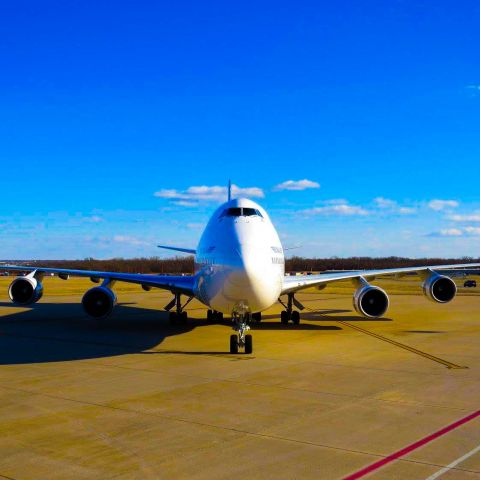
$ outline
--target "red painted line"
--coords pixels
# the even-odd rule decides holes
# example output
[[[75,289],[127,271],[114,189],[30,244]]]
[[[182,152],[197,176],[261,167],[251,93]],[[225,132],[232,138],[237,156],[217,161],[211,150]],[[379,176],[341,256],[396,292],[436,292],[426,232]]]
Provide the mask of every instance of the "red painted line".
[[[343,480],[355,480],[361,478],[378,469],[406,455],[415,450],[440,437],[466,423],[471,421],[480,416],[480,410],[479,410],[449,425],[398,451],[393,453],[382,459],[358,471],[343,478]]]

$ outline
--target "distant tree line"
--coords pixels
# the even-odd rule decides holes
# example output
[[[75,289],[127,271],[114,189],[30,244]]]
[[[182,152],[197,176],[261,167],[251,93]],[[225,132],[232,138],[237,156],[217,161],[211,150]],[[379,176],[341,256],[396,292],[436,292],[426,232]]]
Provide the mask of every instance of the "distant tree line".
[[[397,268],[413,266],[430,265],[442,265],[458,263],[479,263],[480,259],[468,257],[445,259],[447,258],[418,258],[414,259],[410,258],[391,256],[393,257],[354,257],[340,258],[336,257],[328,258],[313,258],[293,257],[286,260],[286,272],[296,272],[300,271],[305,272],[314,271],[337,270],[353,270],[376,269]]]
[[[456,263],[468,263],[473,262],[480,263],[480,258],[463,257],[459,258],[425,258],[415,259],[400,257],[356,257],[340,258],[336,257],[328,258],[306,258],[298,256],[286,259],[285,272],[303,272],[333,270],[353,270],[374,269],[395,268],[424,265],[440,265]],[[118,271],[130,273],[183,274],[194,273],[194,263],[192,255],[165,259],[157,257],[124,259],[125,258],[116,258],[105,260],[99,260],[92,258],[88,258],[81,260],[55,260],[20,262],[24,264],[30,264],[56,268],[82,269],[102,271]]]

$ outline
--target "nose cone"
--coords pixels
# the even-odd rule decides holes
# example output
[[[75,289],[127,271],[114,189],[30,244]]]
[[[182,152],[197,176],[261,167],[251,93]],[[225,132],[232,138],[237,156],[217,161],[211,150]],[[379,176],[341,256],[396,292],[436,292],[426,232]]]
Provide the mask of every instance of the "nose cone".
[[[232,262],[231,269],[224,286],[224,293],[225,297],[230,299],[233,304],[233,309],[245,308],[251,312],[255,312],[263,310],[269,307],[277,300],[281,287],[281,275],[272,268],[271,255],[259,248],[255,248],[248,244],[240,244],[237,250],[236,262]]]

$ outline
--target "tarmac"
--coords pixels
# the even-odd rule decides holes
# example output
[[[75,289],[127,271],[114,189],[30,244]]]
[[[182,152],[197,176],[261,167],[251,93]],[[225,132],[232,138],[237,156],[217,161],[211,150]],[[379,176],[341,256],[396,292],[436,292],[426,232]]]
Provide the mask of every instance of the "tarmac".
[[[365,321],[352,308],[352,292],[328,289],[298,294],[298,298],[306,307],[299,327],[279,323],[280,304],[265,312],[261,324],[253,326],[254,355],[228,354],[230,325],[207,323],[205,307],[195,301],[188,304],[189,322],[183,326],[171,327],[162,309],[172,296],[164,291],[143,292],[138,286],[118,292],[119,302],[111,318],[99,325],[85,316],[80,303],[82,293],[92,285],[83,280],[45,279],[45,297],[33,307],[19,308],[7,301],[6,287],[11,280],[2,278],[0,284],[0,479],[214,479],[237,478],[260,479],[480,479],[480,289],[462,292],[448,305],[435,304],[410,289],[395,289],[386,318]],[[62,285],[68,286],[67,294],[58,295]]]

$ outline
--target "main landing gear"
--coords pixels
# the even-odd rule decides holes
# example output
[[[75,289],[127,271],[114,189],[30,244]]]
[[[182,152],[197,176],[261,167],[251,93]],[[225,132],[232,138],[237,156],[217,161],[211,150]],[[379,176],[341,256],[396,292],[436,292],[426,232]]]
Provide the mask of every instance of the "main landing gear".
[[[223,320],[223,314],[224,313],[209,309],[207,312],[207,321],[216,322],[222,322]]]
[[[181,304],[181,293],[175,293],[175,295],[171,302],[165,306],[165,310],[169,312],[169,321],[172,325],[179,324],[184,324],[187,322],[188,318],[187,312],[183,309],[189,304],[193,297],[189,297],[187,301],[186,301],[184,305]],[[175,306],[175,311],[169,311],[174,308]]]
[[[278,301],[286,308],[281,313],[281,323],[287,325],[291,320],[293,324],[298,325],[300,322],[300,312],[296,310],[293,310],[293,304],[302,311],[305,307],[295,298],[293,293],[290,294],[288,294],[287,304],[283,303],[281,299]]]
[[[232,316],[233,328],[237,333],[230,336],[230,353],[234,354],[238,353],[240,348],[244,349],[245,354],[251,354],[253,351],[253,342],[252,335],[246,333],[250,328],[249,324],[251,320],[251,313],[238,313],[234,312]]]

